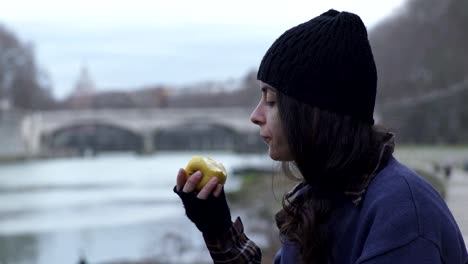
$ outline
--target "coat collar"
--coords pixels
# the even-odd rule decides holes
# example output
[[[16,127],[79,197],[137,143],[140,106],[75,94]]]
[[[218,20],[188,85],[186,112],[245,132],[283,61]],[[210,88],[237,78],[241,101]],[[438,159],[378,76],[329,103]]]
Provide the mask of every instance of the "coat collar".
[[[354,205],[358,206],[362,200],[363,196],[365,193],[370,183],[375,177],[387,164],[393,153],[395,144],[394,141],[394,137],[395,137],[393,133],[386,133],[381,135],[384,137],[384,142],[380,150],[378,159],[372,173],[365,175],[354,182],[350,183],[346,189],[345,196],[350,198]]]

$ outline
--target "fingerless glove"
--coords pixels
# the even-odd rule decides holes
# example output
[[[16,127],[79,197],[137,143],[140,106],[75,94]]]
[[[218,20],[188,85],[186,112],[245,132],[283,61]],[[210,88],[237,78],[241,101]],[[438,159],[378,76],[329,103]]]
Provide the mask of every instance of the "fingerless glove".
[[[218,197],[216,197],[212,194],[206,200],[197,198],[195,192],[186,193],[182,191],[177,191],[176,187],[172,190],[180,197],[185,208],[186,214],[187,216],[205,236],[219,236],[227,232],[232,225],[230,210],[227,203],[224,191],[224,188]]]

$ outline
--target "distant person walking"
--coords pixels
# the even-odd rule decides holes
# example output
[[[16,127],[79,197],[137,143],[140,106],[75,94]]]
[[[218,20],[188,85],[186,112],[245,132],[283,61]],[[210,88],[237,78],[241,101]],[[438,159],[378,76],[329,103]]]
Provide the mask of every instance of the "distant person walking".
[[[84,257],[80,257],[78,264],[87,264],[88,263]]]
[[[443,199],[426,181],[393,157],[394,135],[375,125],[373,117],[377,84],[377,73],[365,26],[357,14],[329,10],[321,15],[288,30],[275,41],[263,57],[258,72],[260,102],[251,114],[251,121],[259,127],[261,136],[269,146],[269,156],[274,160],[282,162],[286,175],[297,169],[300,181],[296,187],[284,196],[283,208],[275,215],[281,244],[273,263],[313,263],[366,264],[403,263],[432,264],[441,263],[468,264],[467,250],[458,226]],[[239,218],[232,220],[222,186],[214,179],[199,192],[193,191],[202,176],[198,173],[186,180],[186,171],[180,169],[174,190],[181,198],[188,216],[202,233],[214,263],[261,263],[261,249],[244,234],[243,224]]]
[[[444,174],[446,179],[449,179],[452,173],[452,165],[448,164],[447,163],[444,167]]]

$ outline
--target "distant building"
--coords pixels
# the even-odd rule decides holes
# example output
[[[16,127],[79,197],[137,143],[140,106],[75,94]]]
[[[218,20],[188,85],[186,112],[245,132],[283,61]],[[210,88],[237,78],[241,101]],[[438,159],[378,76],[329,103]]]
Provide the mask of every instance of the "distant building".
[[[72,93],[66,103],[73,108],[81,108],[79,109],[88,108],[93,108],[93,97],[96,92],[96,87],[94,82],[86,66],[83,66],[76,82]]]
[[[86,66],[84,66],[81,70],[80,74],[75,85],[72,97],[86,97],[92,95],[96,92],[96,88],[93,80],[92,79]]]

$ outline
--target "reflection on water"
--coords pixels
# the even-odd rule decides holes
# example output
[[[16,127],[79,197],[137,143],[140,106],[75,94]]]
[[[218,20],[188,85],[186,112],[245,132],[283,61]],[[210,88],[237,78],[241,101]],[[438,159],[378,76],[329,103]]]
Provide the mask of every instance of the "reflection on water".
[[[22,234],[24,235],[8,236],[0,236],[0,263],[29,263],[37,257],[37,243],[35,235],[30,235]]]
[[[179,200],[172,192],[178,168],[183,167],[193,155],[208,155],[224,163],[229,173],[234,168],[243,164],[251,165],[269,163],[266,155],[239,155],[225,152],[209,153],[171,152],[161,153],[151,156],[138,156],[130,154],[99,156],[95,158],[84,158],[37,161],[4,165],[0,165],[0,263],[18,264],[23,263],[53,264],[76,263],[82,254],[92,263],[96,263],[119,259],[120,260],[141,259],[153,257],[173,263],[190,263],[193,259],[209,261],[208,255],[198,232],[186,218]],[[237,188],[239,183],[237,178],[230,174],[226,187],[227,191]],[[186,252],[185,254],[170,254],[175,250]]]

